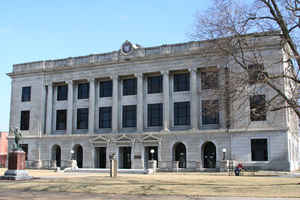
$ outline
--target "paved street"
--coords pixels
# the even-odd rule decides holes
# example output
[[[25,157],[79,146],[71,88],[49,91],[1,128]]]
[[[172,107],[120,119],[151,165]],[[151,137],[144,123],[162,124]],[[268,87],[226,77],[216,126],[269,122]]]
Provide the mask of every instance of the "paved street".
[[[199,197],[177,196],[171,195],[167,196],[157,195],[116,195],[100,194],[78,193],[54,192],[39,192],[15,191],[1,190],[0,188],[0,200],[22,200],[26,199],[35,200],[74,200],[83,200],[81,199],[88,200],[132,200],[136,199],[141,200],[269,200],[273,199],[284,200],[300,200],[300,198],[259,198],[237,197]]]

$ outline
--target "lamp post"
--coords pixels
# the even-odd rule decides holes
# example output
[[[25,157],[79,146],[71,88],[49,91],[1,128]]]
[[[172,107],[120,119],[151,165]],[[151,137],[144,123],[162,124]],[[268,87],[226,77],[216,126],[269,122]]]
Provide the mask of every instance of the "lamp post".
[[[225,160],[225,155],[227,150],[225,149],[227,148],[223,148],[222,150],[223,154],[223,160]]]
[[[72,148],[70,151],[71,156],[71,160],[74,160],[74,150]]]
[[[153,159],[154,157],[155,150],[153,149],[150,150],[151,156],[151,160],[155,160]]]

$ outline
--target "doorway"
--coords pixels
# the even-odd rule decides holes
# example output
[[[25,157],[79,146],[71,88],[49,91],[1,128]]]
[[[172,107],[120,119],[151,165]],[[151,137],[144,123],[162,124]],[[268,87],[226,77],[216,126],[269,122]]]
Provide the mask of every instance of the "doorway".
[[[174,155],[173,160],[175,161],[179,161],[179,163],[178,167],[181,168],[186,168],[186,148],[184,144],[182,143],[176,143],[173,148],[173,157]]]
[[[119,147],[119,167],[125,169],[131,169],[131,147]]]
[[[75,145],[74,149],[75,151],[75,156],[77,163],[78,168],[82,168],[83,166],[83,149],[81,145]]]
[[[98,168],[106,168],[106,147],[96,147],[95,150],[96,154],[95,167]]]
[[[59,145],[54,145],[52,148],[52,157],[51,159],[56,161],[56,165],[57,167],[61,167],[61,149]]]
[[[216,146],[211,142],[206,142],[203,146],[203,159],[204,163],[203,164],[204,168],[216,168]]]
[[[157,168],[158,166],[158,147],[156,146],[148,146],[146,147],[145,148],[145,153],[144,158],[145,162],[144,162],[146,170],[147,168],[148,170],[148,161],[151,160],[156,160],[157,162]]]

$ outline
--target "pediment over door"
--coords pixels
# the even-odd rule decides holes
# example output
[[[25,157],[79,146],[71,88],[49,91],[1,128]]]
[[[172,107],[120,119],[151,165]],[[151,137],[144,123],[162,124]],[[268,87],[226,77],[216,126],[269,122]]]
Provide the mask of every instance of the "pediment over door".
[[[102,136],[98,136],[94,138],[89,141],[93,144],[107,144],[108,140],[108,139]]]
[[[155,136],[151,135],[148,135],[143,138],[143,143],[157,143],[157,145],[160,141],[160,137]]]
[[[125,135],[123,135],[115,139],[115,141],[116,143],[125,144],[123,143],[127,144],[128,142],[128,144],[131,143],[132,143],[132,139],[129,137]]]

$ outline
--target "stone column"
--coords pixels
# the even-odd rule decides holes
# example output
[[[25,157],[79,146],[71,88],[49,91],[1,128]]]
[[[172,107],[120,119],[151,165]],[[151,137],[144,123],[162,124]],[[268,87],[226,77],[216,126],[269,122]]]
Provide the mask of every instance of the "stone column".
[[[73,128],[73,82],[74,81],[70,80],[66,82],[68,85],[68,102],[67,119],[67,134],[70,135],[72,134]]]
[[[46,130],[46,134],[49,135],[52,133],[52,116],[53,108],[52,110],[53,104],[53,87],[52,82],[48,84],[48,89],[47,106],[47,113]]]
[[[90,88],[89,93],[90,91],[89,98],[89,133],[90,135],[94,134],[94,130],[95,126],[94,128],[95,116],[95,80],[96,79],[93,78],[89,79],[90,84]]]
[[[119,105],[118,98],[119,93],[118,88],[118,77],[119,76],[115,75],[111,77],[113,81],[113,97],[112,114],[112,131],[115,133],[117,133],[119,128]]]
[[[137,78],[137,131],[139,132],[143,132],[144,125],[143,114],[143,91],[144,93],[143,86],[143,74],[141,73],[136,74],[135,75]]]
[[[190,69],[190,75],[191,95],[191,126],[194,130],[198,129],[198,98],[197,91],[197,69]]]
[[[163,127],[164,131],[169,131],[170,125],[170,101],[170,94],[169,77],[169,71],[162,71],[161,74],[163,74]]]

